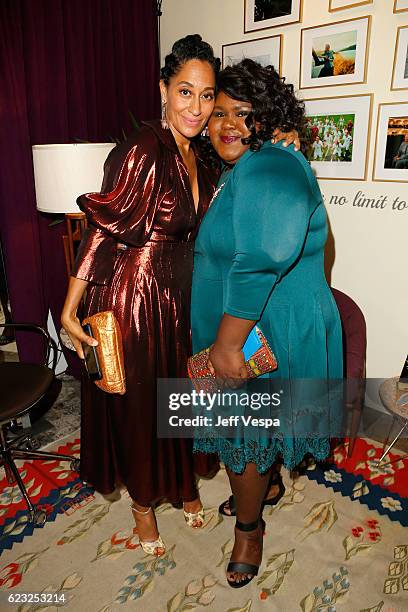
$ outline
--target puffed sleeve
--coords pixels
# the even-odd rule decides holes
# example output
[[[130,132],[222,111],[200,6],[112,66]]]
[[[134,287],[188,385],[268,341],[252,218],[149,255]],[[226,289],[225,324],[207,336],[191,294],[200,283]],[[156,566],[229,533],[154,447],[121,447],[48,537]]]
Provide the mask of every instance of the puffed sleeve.
[[[141,246],[148,240],[152,230],[155,215],[160,198],[161,188],[160,170],[161,166],[161,155],[160,144],[152,131],[147,128],[142,128],[135,141],[113,149],[105,163],[103,184],[101,193],[89,193],[79,197],[77,203],[88,219],[89,227],[83,237],[71,275],[98,284],[108,284],[112,275],[118,241],[134,246]]]
[[[305,242],[311,215],[320,201],[311,190],[308,179],[300,161],[288,152],[271,157],[271,152],[260,151],[253,154],[241,166],[234,169],[236,173],[233,192],[232,221],[235,244],[233,263],[228,275],[224,311],[232,316],[254,320],[258,320],[275,285],[299,258]]]
[[[108,284],[113,272],[113,267],[117,251],[116,247],[117,243],[115,239],[93,226],[89,226],[84,232],[71,273],[71,276],[82,279],[95,284]]]

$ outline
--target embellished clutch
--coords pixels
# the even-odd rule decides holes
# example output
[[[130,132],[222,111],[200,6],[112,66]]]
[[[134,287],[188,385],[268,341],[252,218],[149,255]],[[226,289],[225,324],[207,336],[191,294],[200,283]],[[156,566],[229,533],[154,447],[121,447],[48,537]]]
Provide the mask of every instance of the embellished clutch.
[[[108,393],[116,393],[122,395],[126,392],[126,386],[122,337],[121,331],[117,320],[112,311],[103,311],[95,314],[83,320],[83,325],[87,324],[91,325],[92,335],[98,342],[96,349],[100,370],[103,377],[99,380],[94,380],[95,384],[102,390]]]
[[[251,331],[242,349],[243,350],[249,380],[275,370],[278,366],[276,358],[264,335],[257,325]],[[189,358],[187,363],[188,373],[196,390],[213,391],[217,388],[215,378],[208,367],[208,360],[211,347],[208,347]]]

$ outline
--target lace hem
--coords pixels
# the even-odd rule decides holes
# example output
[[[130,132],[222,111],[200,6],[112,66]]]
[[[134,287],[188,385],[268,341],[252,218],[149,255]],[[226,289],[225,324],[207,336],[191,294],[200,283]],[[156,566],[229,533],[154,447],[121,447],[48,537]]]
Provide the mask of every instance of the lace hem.
[[[255,463],[259,473],[265,473],[280,455],[284,465],[288,469],[292,469],[299,465],[306,454],[310,453],[318,461],[326,459],[330,452],[330,440],[326,438],[315,438],[311,437],[302,439],[273,439],[268,441],[266,446],[254,441],[248,441],[239,446],[234,445],[230,440],[218,438],[202,438],[194,440],[194,452],[211,453],[217,453],[220,459],[229,469],[238,474],[243,473],[247,463]]]

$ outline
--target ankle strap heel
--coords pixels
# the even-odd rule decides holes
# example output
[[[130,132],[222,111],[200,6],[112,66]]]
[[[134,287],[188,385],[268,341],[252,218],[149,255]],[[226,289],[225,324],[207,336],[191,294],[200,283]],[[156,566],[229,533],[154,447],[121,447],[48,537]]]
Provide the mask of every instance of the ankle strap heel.
[[[251,523],[243,523],[237,520],[235,524],[235,527],[241,531],[246,532],[252,531],[258,528],[260,519],[258,518],[257,520]]]
[[[142,549],[145,553],[157,557],[164,555],[166,551],[165,545],[159,533],[157,540],[151,541],[144,541],[140,539],[140,533],[139,535],[139,542]],[[132,502],[130,505],[132,511],[142,516],[145,516],[154,511],[151,506],[146,510],[144,511],[139,510]],[[137,528],[137,522],[136,524],[136,530]]]
[[[233,573],[246,574],[252,576],[237,580],[239,581],[227,579],[228,585],[233,588],[241,588],[245,586],[258,574],[259,566],[244,562],[234,561],[230,561],[227,567],[227,573]],[[249,523],[243,523],[237,520],[235,526],[239,531],[246,532],[253,531],[257,529],[261,526],[263,532],[265,528],[265,523],[261,516],[256,521]]]

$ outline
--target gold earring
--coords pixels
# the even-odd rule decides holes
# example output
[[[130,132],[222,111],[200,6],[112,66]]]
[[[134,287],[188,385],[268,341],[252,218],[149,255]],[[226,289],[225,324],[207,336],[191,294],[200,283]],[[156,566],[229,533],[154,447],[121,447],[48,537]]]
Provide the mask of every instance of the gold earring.
[[[162,99],[161,114],[161,125],[163,129],[169,129],[169,125],[167,120],[166,109],[167,103],[163,100]]]

